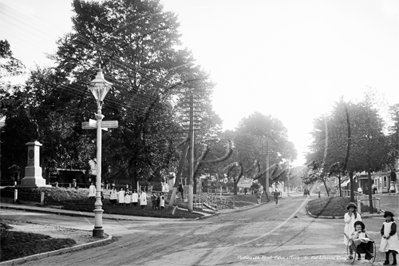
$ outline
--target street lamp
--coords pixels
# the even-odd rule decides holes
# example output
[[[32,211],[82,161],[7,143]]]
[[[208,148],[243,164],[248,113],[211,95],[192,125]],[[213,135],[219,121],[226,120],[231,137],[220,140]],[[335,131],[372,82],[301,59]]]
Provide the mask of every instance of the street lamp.
[[[91,92],[96,100],[97,104],[97,113],[95,116],[97,120],[97,161],[96,184],[96,197],[94,213],[95,213],[95,226],[93,230],[93,237],[103,238],[104,231],[102,227],[102,217],[103,209],[102,211],[101,190],[101,176],[102,136],[102,120],[104,117],[101,112],[102,108],[103,101],[106,95],[110,89],[113,84],[105,80],[101,68],[100,68],[94,80],[91,81],[88,87]]]

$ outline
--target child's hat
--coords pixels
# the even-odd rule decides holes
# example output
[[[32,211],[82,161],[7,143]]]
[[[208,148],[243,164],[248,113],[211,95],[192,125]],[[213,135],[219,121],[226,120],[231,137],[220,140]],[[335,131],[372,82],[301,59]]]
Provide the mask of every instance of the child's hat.
[[[395,215],[393,213],[389,211],[385,211],[384,214],[384,218],[388,217],[389,216],[393,217]]]
[[[363,222],[361,221],[356,221],[354,224],[355,229],[357,225],[361,225],[363,231],[365,228],[365,226]]]
[[[348,211],[350,207],[352,207],[356,209],[357,209],[357,207],[355,203],[351,202],[347,205],[346,209],[347,208]]]

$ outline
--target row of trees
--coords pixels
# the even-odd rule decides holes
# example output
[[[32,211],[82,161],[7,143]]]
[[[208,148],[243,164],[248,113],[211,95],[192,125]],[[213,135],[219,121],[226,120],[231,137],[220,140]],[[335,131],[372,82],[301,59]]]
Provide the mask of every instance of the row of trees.
[[[106,120],[119,120],[119,127],[103,133],[103,174],[111,168],[109,179],[130,179],[134,186],[139,180],[151,181],[166,172],[177,171],[180,157],[185,156],[180,150],[187,137],[186,124],[186,99],[194,93],[198,102],[196,113],[199,119],[199,129],[196,133],[196,176],[203,173],[227,175],[237,183],[243,175],[258,179],[265,174],[266,139],[269,139],[270,161],[276,179],[286,175],[288,162],[296,158],[296,151],[287,138],[287,130],[279,120],[256,113],[242,120],[236,131],[221,132],[221,119],[212,109],[210,98],[214,87],[206,72],[196,64],[192,53],[181,45],[176,14],[164,11],[159,1],[140,1],[126,0],[97,2],[74,0],[72,6],[75,14],[72,18],[73,30],[58,41],[58,50],[50,56],[55,62],[54,68],[39,68],[31,71],[25,84],[15,85],[5,82],[0,83],[0,95],[1,99],[0,114],[6,115],[6,125],[2,128],[1,173],[7,178],[9,166],[18,165],[22,170],[26,164],[26,142],[37,138],[42,144],[41,164],[47,179],[54,168],[89,169],[88,161],[95,157],[95,131],[82,130],[81,123],[93,118],[96,110],[96,104],[87,88],[88,83],[93,79],[99,65],[103,70],[106,79],[114,84],[104,101],[103,112]],[[26,72],[22,63],[13,57],[11,47],[6,40],[0,43],[2,76],[19,75]],[[226,155],[226,143],[228,139],[235,143],[235,152]]]
[[[387,126],[380,114],[379,104],[376,99],[378,98],[376,94],[371,91],[367,92],[362,100],[355,102],[345,102],[342,98],[334,105],[333,109],[330,113],[318,118],[314,122],[314,129],[312,133],[313,141],[310,147],[310,151],[307,155],[307,160],[309,162],[309,171],[303,177],[304,182],[309,184],[317,181],[321,181],[325,184],[327,193],[326,180],[331,176],[337,176],[341,184],[341,176],[348,175],[350,179],[351,195],[351,200],[354,201],[353,184],[353,177],[356,172],[367,172],[369,178],[368,187],[368,191],[372,191],[371,173],[375,171],[390,171],[395,172],[395,163],[398,157],[398,122],[399,104],[389,106],[390,114],[390,121],[395,123],[393,126]],[[372,197],[370,192],[370,204],[372,204],[371,197]]]

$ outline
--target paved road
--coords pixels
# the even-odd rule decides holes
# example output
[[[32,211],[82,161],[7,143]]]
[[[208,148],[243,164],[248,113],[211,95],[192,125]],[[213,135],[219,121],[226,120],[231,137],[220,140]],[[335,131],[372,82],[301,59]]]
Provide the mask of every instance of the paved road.
[[[161,265],[312,265],[349,265],[346,259],[346,249],[343,243],[343,221],[339,219],[315,219],[306,215],[304,207],[309,198],[299,197],[283,198],[278,205],[271,203],[244,211],[225,214],[202,220],[190,221],[122,221],[103,220],[105,232],[112,234],[117,240],[109,245],[56,256],[26,263],[23,265]],[[93,228],[92,219],[77,217],[56,216],[48,214],[32,214],[25,212],[17,218],[39,223],[50,223],[70,227],[89,230]],[[372,238],[379,244],[379,230],[383,219],[378,217],[365,219],[366,226]],[[378,254],[376,265],[382,265],[382,255]],[[362,260],[359,265],[367,263]]]

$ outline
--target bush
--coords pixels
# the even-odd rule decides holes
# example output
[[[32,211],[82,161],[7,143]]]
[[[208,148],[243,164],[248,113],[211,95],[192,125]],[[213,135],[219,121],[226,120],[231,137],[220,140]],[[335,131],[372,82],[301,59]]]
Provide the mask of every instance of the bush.
[[[29,188],[24,188],[18,188],[18,199],[21,201],[25,201],[40,202],[41,192],[45,192],[45,204],[49,204],[51,205],[66,201],[73,200],[85,199],[88,195],[88,189],[78,189],[78,190],[71,188],[51,187]],[[14,198],[14,187],[7,187],[2,189],[0,194],[2,198]]]

